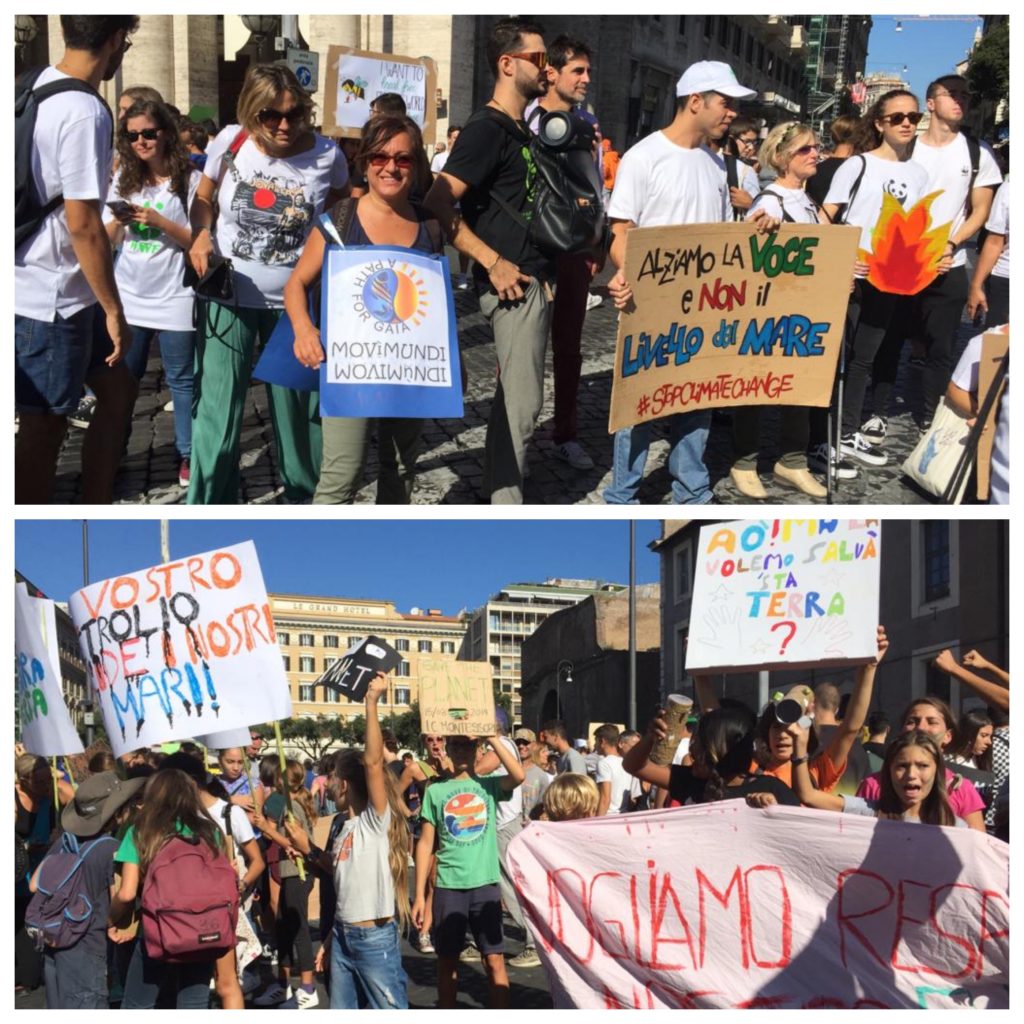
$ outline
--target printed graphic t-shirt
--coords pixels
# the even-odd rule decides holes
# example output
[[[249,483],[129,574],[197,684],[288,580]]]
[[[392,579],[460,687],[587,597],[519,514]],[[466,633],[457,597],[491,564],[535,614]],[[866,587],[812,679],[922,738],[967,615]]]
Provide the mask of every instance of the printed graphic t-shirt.
[[[115,268],[115,278],[129,325],[173,331],[192,331],[194,292],[182,284],[186,261],[185,252],[167,235],[155,227],[134,223],[125,228],[124,240]],[[189,225],[188,213],[170,180],[147,186],[125,198],[118,191],[119,173],[111,184],[110,196],[141,207],[151,207],[175,224]],[[187,201],[190,207],[201,178],[199,171],[194,169],[189,178]],[[103,221],[107,225],[116,219],[109,207],[104,207]]]
[[[467,121],[450,153],[443,172],[470,186],[461,199],[462,215],[471,230],[505,259],[517,265],[524,274],[549,282],[554,282],[554,262],[529,242],[527,228],[508,215],[491,196],[499,198],[528,221],[531,215],[535,195],[537,170],[531,155],[527,130],[506,115],[492,108],[482,108]],[[487,287],[487,276],[483,267],[475,263],[474,273],[480,286]]]
[[[370,804],[362,813],[346,820],[331,851],[335,861],[334,874],[335,889],[337,894],[336,919],[347,924],[390,917],[395,914],[395,897],[393,877],[388,859],[390,848],[388,830],[391,817],[390,806],[380,816]]]
[[[233,261],[238,305],[250,308],[282,308],[282,291],[317,217],[323,211],[329,190],[342,188],[348,180],[348,166],[343,154],[333,141],[317,135],[310,150],[281,160],[264,154],[249,137],[241,146],[232,165],[224,157],[241,130],[237,124],[225,127],[209,145],[203,174],[216,183],[224,171],[218,195],[219,214],[214,233],[215,251]]]
[[[422,817],[434,827],[438,835],[437,864],[437,887],[448,889],[467,889],[497,883],[500,877],[496,830],[496,804],[508,800],[511,794],[502,790],[502,779],[494,777],[468,778],[432,783],[425,793]]]

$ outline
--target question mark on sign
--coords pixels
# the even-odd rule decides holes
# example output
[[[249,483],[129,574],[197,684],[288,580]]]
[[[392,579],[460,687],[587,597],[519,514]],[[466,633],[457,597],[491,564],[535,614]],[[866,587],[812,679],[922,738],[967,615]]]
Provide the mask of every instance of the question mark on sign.
[[[786,648],[789,643],[797,631],[797,624],[789,619],[781,622],[776,623],[772,626],[770,632],[774,632],[781,627],[788,627],[789,631],[788,635],[781,642],[781,646],[779,652],[780,656],[785,654]]]

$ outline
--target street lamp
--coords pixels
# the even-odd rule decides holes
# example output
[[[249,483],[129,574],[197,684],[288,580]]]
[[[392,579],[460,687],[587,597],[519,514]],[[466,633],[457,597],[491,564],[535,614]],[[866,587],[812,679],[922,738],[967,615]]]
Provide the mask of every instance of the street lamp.
[[[262,64],[263,56],[263,44],[267,38],[276,36],[279,24],[279,15],[241,15],[241,19],[244,26],[251,34],[256,44],[257,52],[257,62]]]
[[[19,56],[24,59],[26,49],[38,34],[38,26],[34,18],[29,15],[16,15],[15,20],[15,33],[16,45],[19,51]]]
[[[561,718],[560,688],[562,680],[563,666],[565,670],[564,680],[567,685],[571,685],[573,681],[572,673],[573,671],[573,662],[564,659],[559,661],[556,670],[556,717]]]

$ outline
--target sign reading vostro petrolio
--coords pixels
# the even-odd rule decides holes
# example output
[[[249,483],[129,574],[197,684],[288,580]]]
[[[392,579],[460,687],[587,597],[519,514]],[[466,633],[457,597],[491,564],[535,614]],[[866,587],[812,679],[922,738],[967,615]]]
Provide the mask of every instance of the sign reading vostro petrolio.
[[[613,430],[673,414],[708,408],[765,404],[824,406],[829,404],[859,235],[854,227],[784,224],[777,233],[760,234],[744,223],[633,229],[627,235],[624,273],[634,292],[634,305],[620,317],[608,429]]]
[[[326,359],[321,365],[321,413],[331,417],[457,418],[464,415],[455,314],[446,259],[399,247],[329,247],[325,253],[323,276],[322,335]]]

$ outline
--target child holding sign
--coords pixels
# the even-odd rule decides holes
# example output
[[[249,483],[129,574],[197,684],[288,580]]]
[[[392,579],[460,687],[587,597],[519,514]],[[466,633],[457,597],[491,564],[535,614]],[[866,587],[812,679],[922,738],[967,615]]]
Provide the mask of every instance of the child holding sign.
[[[446,748],[454,770],[453,779],[432,784],[424,794],[422,833],[415,850],[415,900],[411,914],[416,927],[422,931],[426,920],[426,887],[436,839],[437,875],[433,899],[433,941],[438,957],[439,1008],[455,1008],[459,957],[463,947],[467,920],[487,972],[492,1009],[509,1007],[509,984],[504,961],[499,861],[495,818],[497,801],[505,801],[526,777],[517,757],[494,736],[486,737],[508,774],[497,777],[478,777],[474,771],[478,741],[473,736],[449,735]]]

